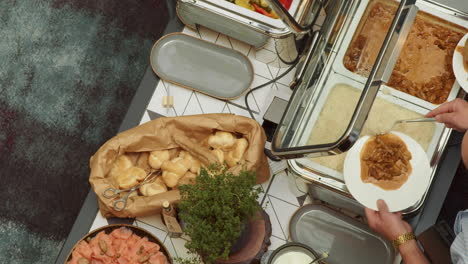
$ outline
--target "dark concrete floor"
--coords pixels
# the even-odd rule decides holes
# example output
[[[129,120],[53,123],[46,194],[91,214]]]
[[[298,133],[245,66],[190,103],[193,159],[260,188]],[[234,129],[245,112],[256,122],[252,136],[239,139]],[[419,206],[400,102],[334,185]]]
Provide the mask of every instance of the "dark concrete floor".
[[[151,45],[160,37],[168,18],[164,0],[99,0],[8,0],[0,2],[0,78],[0,201],[0,263],[52,263],[69,231],[88,191],[89,158],[103,142],[115,135],[148,64]]]

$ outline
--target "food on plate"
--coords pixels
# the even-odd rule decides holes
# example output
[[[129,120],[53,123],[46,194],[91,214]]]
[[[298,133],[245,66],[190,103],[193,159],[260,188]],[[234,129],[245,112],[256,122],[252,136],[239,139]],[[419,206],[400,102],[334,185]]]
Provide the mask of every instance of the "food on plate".
[[[467,72],[468,72],[468,40],[466,40],[464,46],[458,46],[456,49],[456,51],[460,52],[462,54],[464,70]]]
[[[235,136],[231,133],[223,131],[218,131],[213,135],[209,136],[208,141],[209,146],[210,146],[215,149],[220,149],[224,151],[228,151],[231,150],[234,145],[236,141],[236,140]]]
[[[148,161],[150,166],[154,169],[160,169],[163,163],[169,160],[170,158],[170,154],[168,150],[156,150],[158,151],[154,151],[150,152],[149,158]]]
[[[71,255],[71,259],[66,264],[92,264],[97,263],[101,264],[126,263],[167,264],[167,257],[160,250],[160,246],[156,243],[149,241],[147,237],[141,237],[135,234],[128,228],[123,227],[113,230],[109,235],[102,231],[94,237],[90,239],[80,241],[78,245],[74,249]]]
[[[468,39],[466,42],[465,40],[465,44],[464,46],[462,56],[463,54],[464,67],[465,71],[467,71],[468,73]]]
[[[228,152],[225,156],[225,160],[229,167],[232,167],[237,165],[242,159],[245,152],[248,147],[248,141],[244,138],[239,138],[241,139],[237,139],[235,144],[234,145],[232,150]]]
[[[371,183],[385,190],[394,190],[400,188],[408,179],[412,171],[411,162],[412,156],[403,140],[398,136],[391,133],[380,135],[378,135],[371,138],[365,143],[360,156],[361,168],[361,178],[364,183]]]
[[[132,167],[133,165],[133,163],[131,159],[126,155],[121,155],[116,159],[112,165],[109,175],[112,177],[116,177],[123,173],[126,170]]]
[[[310,144],[331,143],[337,141],[344,133],[349,123],[362,91],[344,84],[339,84],[332,88],[327,98],[317,121],[314,125],[310,135],[308,143]],[[378,97],[375,100],[362,131],[360,135],[375,135],[385,133],[390,130],[401,132],[411,137],[421,145],[426,151],[435,132],[435,124],[430,122],[423,123],[399,124],[392,127],[395,121],[407,119],[423,118],[423,115],[412,111],[390,102]],[[342,172],[346,153],[337,155],[312,158],[310,160],[317,164],[328,168],[338,172]]]
[[[268,0],[225,0],[232,3],[233,3],[237,5],[256,12],[269,17],[276,19],[278,18],[277,14],[270,7],[267,1]],[[288,11],[292,3],[292,0],[279,0],[279,1]]]
[[[411,28],[403,47],[388,84],[391,87],[434,104],[440,104],[446,101],[455,82],[455,78],[452,68],[452,57],[457,44],[468,30],[464,28],[421,11],[419,11]],[[397,2],[376,0],[369,3],[344,58],[344,66],[351,71],[367,77],[370,73],[391,24],[397,8]]]
[[[154,181],[154,182],[147,183],[143,185],[139,188],[140,191],[143,196],[150,196],[165,192],[169,191],[168,190],[167,187],[164,182],[162,178],[163,177],[157,177]]]
[[[118,184],[120,189],[127,189],[131,188],[136,185],[145,178],[147,174],[143,169],[136,167],[131,167],[120,174],[115,178]]]

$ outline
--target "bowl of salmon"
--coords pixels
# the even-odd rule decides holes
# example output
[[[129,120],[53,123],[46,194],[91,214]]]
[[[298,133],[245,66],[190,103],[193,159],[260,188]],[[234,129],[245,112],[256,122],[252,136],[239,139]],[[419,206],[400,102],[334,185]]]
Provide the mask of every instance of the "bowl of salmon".
[[[135,226],[122,224],[110,225],[99,228],[89,233],[77,242],[70,253],[65,264],[130,264],[134,263],[157,264],[172,264],[173,262],[168,251],[160,240],[149,232],[141,228]]]

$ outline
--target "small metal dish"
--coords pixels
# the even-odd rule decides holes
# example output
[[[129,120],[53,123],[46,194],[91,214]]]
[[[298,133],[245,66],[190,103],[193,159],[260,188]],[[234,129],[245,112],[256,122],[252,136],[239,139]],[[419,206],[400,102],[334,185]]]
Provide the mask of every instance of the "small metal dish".
[[[158,40],[154,45],[151,52],[151,65],[153,70],[162,80],[221,99],[230,100],[238,98],[248,90],[253,80],[254,72],[252,64],[246,56],[239,52],[231,49],[180,33],[173,33],[165,36]]]
[[[82,238],[78,241],[76,243],[73,247],[68,255],[64,264],[67,264],[71,260],[73,252],[79,243],[89,238],[92,238],[102,231],[103,231],[107,234],[111,233],[114,230],[123,227],[131,229],[133,233],[141,237],[147,237],[149,241],[158,244],[160,247],[160,251],[166,256],[168,264],[173,264],[173,260],[169,253],[169,252],[162,242],[162,241],[148,231],[142,228],[136,226],[125,224],[115,224],[111,225],[108,225],[94,230],[87,234]]]

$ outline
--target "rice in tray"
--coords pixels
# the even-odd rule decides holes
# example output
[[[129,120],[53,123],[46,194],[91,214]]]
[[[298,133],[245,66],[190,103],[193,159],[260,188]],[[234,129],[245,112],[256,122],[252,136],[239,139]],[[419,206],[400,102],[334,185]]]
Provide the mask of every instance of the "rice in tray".
[[[330,143],[334,142],[343,135],[349,123],[358,101],[361,94],[360,90],[345,84],[339,84],[332,88],[318,119],[313,128],[308,143],[311,144]],[[380,98],[376,98],[360,136],[369,135],[375,135],[387,132],[396,120],[422,118],[423,115],[389,102]],[[392,130],[401,132],[411,137],[415,140],[427,151],[435,131],[435,123],[412,123],[410,124],[399,124],[393,127]],[[321,165],[342,173],[346,153],[342,154],[315,158],[311,158],[311,160]]]
[[[452,57],[457,44],[467,31],[467,29],[423,12],[419,11],[409,33],[388,84],[391,87],[434,104],[440,104],[446,101],[455,82],[455,77],[452,70]],[[351,43],[344,57],[344,66],[349,70],[363,76],[368,76],[372,68],[397,9],[397,3],[392,1],[385,2],[378,0],[370,2],[362,18]]]

